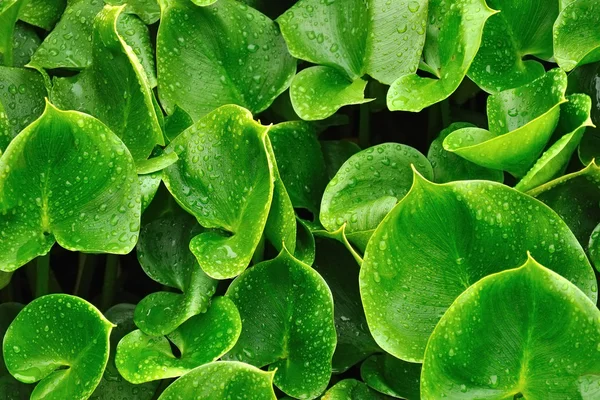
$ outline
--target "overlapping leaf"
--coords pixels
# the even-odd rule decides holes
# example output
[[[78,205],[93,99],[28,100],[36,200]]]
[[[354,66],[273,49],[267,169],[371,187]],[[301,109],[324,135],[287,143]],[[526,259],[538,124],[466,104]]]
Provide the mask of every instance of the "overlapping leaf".
[[[33,387],[18,381],[11,375],[6,368],[3,356],[0,351],[0,394],[8,400],[29,400]],[[10,302],[0,304],[0,335],[3,339],[9,326],[18,314],[23,308],[22,304]]]
[[[363,383],[354,379],[346,379],[337,383],[326,392],[322,399],[325,400],[381,400],[383,397],[371,389]]]
[[[362,363],[360,371],[362,379],[366,382],[368,386],[382,393],[393,397],[411,400],[416,399],[420,399],[420,379],[422,364],[412,363],[400,360],[388,354],[378,354],[370,357]]]
[[[600,4],[594,0],[571,0],[563,2],[567,4],[562,9],[555,22],[553,30],[554,38],[554,56],[560,67],[567,71],[573,70],[576,66],[594,62],[600,61],[600,31],[597,29],[600,23]]]

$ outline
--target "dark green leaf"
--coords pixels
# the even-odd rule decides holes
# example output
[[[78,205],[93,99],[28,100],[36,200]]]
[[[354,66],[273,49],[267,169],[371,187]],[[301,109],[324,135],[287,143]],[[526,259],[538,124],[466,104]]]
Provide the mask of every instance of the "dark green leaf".
[[[372,388],[380,392],[393,397],[411,400],[416,400],[420,399],[420,378],[422,365],[420,364],[407,362],[396,358],[388,354],[381,354],[372,356],[363,362],[360,370],[362,379]]]

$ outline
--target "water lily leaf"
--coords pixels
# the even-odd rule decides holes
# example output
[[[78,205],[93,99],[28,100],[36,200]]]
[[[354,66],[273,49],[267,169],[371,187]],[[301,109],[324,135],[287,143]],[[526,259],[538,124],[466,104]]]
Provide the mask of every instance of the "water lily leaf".
[[[339,373],[344,372],[373,353],[381,351],[369,332],[360,297],[358,282],[358,278],[360,267],[351,254],[342,243],[335,240],[316,237],[316,258],[313,268],[324,278],[332,292],[334,303],[334,317],[337,336],[337,344],[333,358],[333,373]]]
[[[19,14],[19,19],[28,23],[44,29],[48,31],[52,29],[65,9],[68,0],[28,0],[24,2]]]
[[[168,114],[172,114],[176,105],[183,109],[196,121],[203,116],[225,104],[236,104],[244,107],[255,113],[263,111],[288,87],[296,69],[296,62],[287,51],[285,43],[274,22],[256,10],[233,0],[221,0],[209,6],[200,7],[187,0],[171,0],[165,2],[157,39],[157,59],[160,101]]]
[[[91,54],[91,65],[79,74],[73,77],[54,79],[51,100],[61,108],[78,110],[92,115],[101,120],[119,136],[127,146],[135,160],[146,160],[156,145],[164,145],[161,127],[153,105],[153,93],[144,71],[136,55],[117,31],[117,21],[123,8],[107,6],[95,17],[92,35],[93,50]]]
[[[144,271],[149,277],[167,287],[177,289],[180,293],[162,291],[150,294],[138,303],[135,314],[135,323],[144,333],[155,336],[161,336],[170,333],[187,320],[197,314],[205,312],[216,289],[216,282],[204,273],[189,248],[189,244],[192,238],[205,230],[198,225],[195,218],[181,209],[169,196],[164,207],[159,202],[149,210],[148,216],[144,218],[139,240],[136,248],[138,259]]]
[[[332,295],[323,278],[313,269],[294,258],[284,249],[276,259],[261,263],[246,271],[230,284],[226,294],[238,307],[242,320],[242,333],[234,348],[224,357],[249,363],[258,367],[269,366],[270,371],[277,369],[275,376],[275,385],[288,395],[299,398],[315,398],[325,390],[331,376],[331,362],[336,344],[333,303]]]
[[[91,116],[74,111],[60,111],[48,102],[42,116],[22,131],[10,144],[0,160],[0,270],[13,271],[39,255],[45,255],[55,242],[67,249],[73,251],[127,254],[132,250],[137,241],[140,222],[140,193],[133,160],[124,144],[103,124]]]
[[[5,120],[4,124],[0,124],[0,150],[5,150],[8,145],[14,138],[22,130],[41,115],[44,109],[44,98],[47,94],[42,75],[37,71],[29,69],[4,67],[0,66],[0,119]]]
[[[141,383],[180,376],[201,365],[215,361],[232,348],[240,334],[242,327],[240,316],[234,304],[228,297],[218,297],[213,300],[211,305],[205,313],[194,316],[166,336],[155,337],[147,335],[138,329],[126,335],[119,343],[117,348],[116,365],[119,371],[126,380],[133,383]],[[174,356],[170,342],[180,350],[180,356]]]
[[[397,110],[417,112],[450,96],[458,87],[467,73],[480,45],[484,26],[486,22],[495,12],[489,8],[484,0],[462,0],[450,2],[443,0],[430,0],[428,12],[429,23],[427,27],[426,39],[423,54],[424,61],[428,68],[433,73],[434,77],[422,77],[414,73],[402,76],[392,84],[387,96],[388,108],[393,111]]]
[[[586,246],[593,230],[600,221],[600,168],[593,162],[582,170],[571,174],[565,175],[536,188],[527,193],[546,204],[560,215],[583,246]]]
[[[416,399],[420,399],[420,378],[422,365],[417,363],[411,363],[396,358],[388,354],[378,354],[370,357],[362,363],[360,371],[361,377],[368,386],[382,393],[393,397],[411,400]]]
[[[149,25],[158,21],[160,17],[160,8],[157,0],[104,0],[105,3],[115,6],[122,5],[126,5],[125,12],[137,15],[145,24]]]
[[[13,31],[12,58],[12,67],[23,67],[28,64],[33,54],[41,43],[41,41],[34,28],[21,22],[17,21]],[[0,65],[5,65],[4,56],[0,51]]]
[[[428,338],[442,315],[459,294],[482,277],[523,264],[528,251],[558,273],[575,283],[587,296],[596,301],[597,284],[591,267],[582,248],[567,226],[557,214],[537,200],[501,184],[484,181],[461,181],[440,185],[431,183],[416,174],[412,189],[378,227],[368,244],[360,274],[360,287],[362,300],[370,330],[378,344],[387,352],[398,358],[412,362],[421,362]]]
[[[277,400],[272,385],[274,373],[261,370],[243,363],[233,362],[214,362],[197,368],[177,380],[165,390],[158,400],[225,400],[237,395],[242,394],[254,400]]]
[[[394,2],[353,0],[349,2],[310,0],[300,0],[278,19],[290,52],[294,57],[321,65],[303,71],[296,76],[291,87],[291,96],[295,111],[305,120],[315,120],[327,118],[344,105],[360,104],[370,100],[364,99],[365,80],[360,78],[367,75],[385,84],[390,84],[403,75],[416,73],[425,39],[425,27],[427,19],[427,0],[402,0]]]
[[[217,279],[225,279],[237,276],[247,267],[262,235],[269,212],[273,195],[273,172],[266,145],[268,127],[256,123],[248,111],[238,106],[230,105],[222,107],[203,118],[172,141],[165,151],[178,153],[179,161],[164,170],[164,183],[182,207],[196,217],[203,227],[212,229],[193,238],[189,246],[204,271],[210,276]]]
[[[441,132],[437,138],[431,144],[427,156],[432,166],[436,183],[445,183],[460,180],[477,180],[477,179],[494,181],[502,183],[504,179],[503,171],[486,168],[478,165],[444,149],[443,142],[447,136],[457,130],[465,128],[471,128],[475,126],[468,123],[453,123]]]
[[[433,173],[431,165],[424,155],[412,147],[393,143],[388,143],[371,147],[352,156],[340,169],[334,178],[329,182],[322,198],[320,220],[322,225],[329,231],[335,231],[346,223],[346,233],[349,240],[363,250],[373,231],[396,204],[409,190],[413,179],[412,164],[429,179],[433,179]]]
[[[320,141],[323,154],[325,160],[327,175],[330,181],[334,177],[345,162],[353,155],[361,151],[360,147],[356,143],[345,140],[330,140],[328,141]]]
[[[427,347],[421,380],[422,399],[457,398],[590,398],[581,395],[580,386],[586,377],[594,377],[597,383],[600,367],[597,348],[600,341],[600,311],[575,285],[529,258],[522,267],[498,273],[480,280],[460,295],[444,315],[432,334]]]
[[[507,171],[516,177],[522,177],[530,170],[550,139],[559,121],[560,104],[566,102],[565,93],[567,82],[566,74],[561,69],[553,69],[538,79],[521,87],[504,91],[490,96],[487,101],[487,110],[489,125],[489,131],[478,128],[465,128],[457,130],[446,137],[443,144],[445,149],[479,165],[489,168]]]
[[[322,398],[322,400],[380,400],[384,398],[381,396],[363,383],[354,379],[344,379],[336,384],[328,390]]]
[[[557,18],[553,28],[554,40],[554,54],[556,61],[563,70],[569,71],[580,65],[600,61],[600,34],[597,28],[600,23],[600,4],[594,0],[577,0],[569,3],[561,11]]]
[[[99,383],[109,357],[109,337],[113,325],[93,306],[81,298],[62,294],[54,294],[41,297],[33,301],[20,312],[7,330],[3,344],[4,359],[8,370],[15,378],[25,383],[39,382],[31,394],[31,400],[88,399]]]
[[[90,398],[90,400],[95,400],[116,399],[125,396],[129,400],[152,400],[160,382],[153,382],[137,385],[129,383],[121,376],[116,367],[115,362],[115,357],[117,345],[124,336],[136,329],[133,319],[135,306],[131,304],[119,304],[106,311],[105,317],[117,326],[112,331],[110,337],[110,353],[107,365],[100,383]]]
[[[538,61],[524,58],[533,56],[548,61],[552,59],[553,51],[552,26],[559,13],[559,1],[553,0],[530,0],[526,1],[512,0],[487,0],[489,7],[501,11],[489,19],[484,28],[482,41],[478,52],[469,71],[469,77],[481,88],[488,92],[493,93],[522,86],[542,76],[545,72],[543,65]]]
[[[558,128],[554,135],[558,135],[561,138],[555,142],[540,158],[527,174],[514,188],[525,192],[545,183],[562,174],[566,168],[573,154],[576,150],[588,126],[594,126],[590,117],[590,112],[592,104],[589,96],[584,94],[576,94],[567,96],[568,102],[561,105],[561,113]]]
[[[7,400],[29,400],[33,387],[18,381],[11,375],[6,368],[2,352],[0,352],[0,395]],[[17,303],[10,302],[6,303],[0,304],[0,337],[4,338],[6,332],[9,326],[18,314],[23,309],[23,305]]]
[[[277,162],[277,166],[283,183],[289,195],[294,208],[303,208],[308,210],[314,215],[318,215],[321,199],[328,180],[326,173],[325,161],[317,135],[312,125],[299,121],[297,122],[287,122],[276,125],[269,131],[269,136]]]

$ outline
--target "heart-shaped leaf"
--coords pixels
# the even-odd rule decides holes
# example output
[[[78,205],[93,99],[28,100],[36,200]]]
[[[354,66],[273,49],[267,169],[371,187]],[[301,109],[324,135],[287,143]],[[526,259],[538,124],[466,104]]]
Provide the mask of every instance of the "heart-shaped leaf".
[[[60,294],[42,296],[29,304],[19,313],[6,332],[3,344],[4,359],[9,372],[21,382],[32,383],[40,381],[31,394],[31,400],[41,400],[88,399],[101,380],[109,355],[109,336],[113,326],[95,307],[78,297]]]
[[[379,354],[370,357],[362,363],[360,371],[362,379],[366,382],[368,386],[382,393],[393,397],[411,400],[416,400],[420,399],[420,378],[422,365],[420,364],[407,362],[396,358],[388,354]]]
[[[153,102],[152,90],[139,59],[117,30],[117,23],[123,7],[106,6],[95,16],[92,38],[91,64],[82,72],[74,77],[54,79],[51,99],[58,107],[86,112],[101,120],[119,136],[127,146],[135,160],[146,160],[156,145],[164,145],[162,132]]]
[[[198,224],[195,218],[181,209],[172,199],[168,193],[161,193],[161,197],[166,200],[153,204],[143,222],[136,250],[140,264],[149,277],[165,286],[176,289],[183,294],[163,291],[150,294],[138,303],[135,314],[135,324],[146,334],[156,336],[169,334],[191,317],[205,311],[216,288],[216,282],[202,271],[196,259],[189,249],[189,243],[193,237],[204,231]]]
[[[550,139],[558,123],[560,114],[560,104],[566,102],[565,93],[567,82],[566,74],[561,69],[554,69],[532,82],[518,88],[504,91],[491,96],[487,99],[487,108],[489,131],[478,128],[465,128],[457,130],[446,137],[443,144],[445,149],[479,165],[489,168],[507,171],[516,177],[522,177],[530,170]]]
[[[158,21],[160,17],[160,8],[157,0],[104,0],[104,3],[116,6],[119,5],[126,5],[125,12],[135,14],[146,24],[150,25]]]
[[[360,267],[351,254],[342,243],[335,240],[316,237],[316,258],[313,268],[324,278],[332,292],[334,303],[334,316],[337,335],[337,344],[333,358],[333,372],[341,373],[347,370],[373,353],[381,351],[368,330],[367,324],[361,302],[358,284],[358,278]]]
[[[383,397],[358,380],[352,379],[344,379],[336,384],[328,390],[322,398],[322,400],[382,400]]]
[[[189,246],[203,270],[210,276],[217,279],[225,279],[237,276],[247,267],[263,233],[273,197],[273,170],[266,146],[268,128],[256,123],[248,111],[238,106],[229,105],[222,107],[203,118],[176,138],[166,149],[166,153],[177,152],[179,159],[176,163],[164,170],[164,182],[179,204],[187,211],[194,215],[203,227],[212,229],[193,238]]]
[[[469,71],[469,77],[481,88],[488,92],[493,93],[522,86],[542,76],[545,71],[543,65],[536,60],[524,58],[533,56],[548,61],[553,57],[552,26],[559,13],[559,0],[487,0],[488,5],[492,8],[501,11],[489,19],[485,26],[480,47]]]
[[[484,26],[486,22],[495,12],[489,8],[484,0],[458,0],[450,2],[445,0],[429,0],[427,32],[423,55],[426,70],[432,73],[435,77],[422,77],[414,73],[401,77],[392,84],[387,96],[388,108],[393,111],[397,110],[417,112],[450,96],[458,87],[467,73],[480,45]]]
[[[416,73],[425,39],[425,27],[427,19],[427,1],[403,0],[388,2],[373,0],[330,1],[312,0],[301,0],[283,14],[278,20],[291,54],[295,57],[320,65],[300,72],[293,81],[291,88],[291,96],[295,111],[305,120],[325,119],[344,105],[365,103],[364,92],[366,81],[360,78],[367,75],[385,84],[390,84],[403,75]]]
[[[7,400],[29,400],[33,388],[32,385],[27,385],[17,380],[10,374],[6,368],[3,356],[0,351],[0,395]],[[9,302],[0,304],[0,337],[4,338],[6,331],[15,318],[23,308],[22,304]]]
[[[160,382],[152,382],[139,385],[132,384],[128,382],[121,376],[116,367],[115,362],[116,349],[119,342],[126,334],[136,329],[133,319],[135,306],[131,304],[119,304],[106,311],[105,317],[117,326],[112,331],[110,337],[110,353],[107,365],[100,383],[90,398],[90,400],[96,400],[117,399],[124,396],[129,400],[152,400]]]
[[[326,283],[320,275],[308,266],[294,258],[284,249],[276,259],[263,262],[244,272],[228,288],[226,296],[235,302],[242,318],[242,333],[235,346],[226,357],[249,363],[258,367],[269,366],[270,371],[277,369],[274,383],[287,394],[294,397],[310,399],[317,397],[324,391],[331,376],[331,364],[336,342],[333,303],[332,295]]]
[[[176,105],[186,111],[195,121],[223,105],[236,104],[247,108],[254,113],[262,112],[288,87],[296,67],[296,62],[288,53],[283,39],[274,22],[259,12],[244,4],[231,0],[221,0],[209,6],[204,7],[196,5],[188,0],[163,0],[162,16],[157,41],[157,59],[160,100],[168,114],[173,113]]]
[[[157,380],[181,376],[186,373],[201,365],[215,361],[232,348],[239,336],[242,329],[242,323],[235,305],[229,298],[220,297],[214,299],[206,312],[195,316],[189,319],[175,330],[166,336],[155,337],[147,335],[139,330],[133,331],[120,340],[117,348],[116,365],[122,376],[130,382],[137,384]],[[171,343],[179,349],[180,355],[174,355],[171,347]]]
[[[600,24],[600,4],[595,0],[578,0],[570,2],[563,8],[555,22],[553,30],[554,38],[554,56],[557,62],[564,70],[569,71],[580,65],[600,61],[600,31],[597,29]]]
[[[460,180],[474,180],[479,179],[495,181],[502,183],[504,179],[503,171],[491,169],[478,165],[444,149],[443,142],[447,136],[457,130],[465,128],[473,128],[474,126],[468,123],[454,123],[442,131],[439,135],[431,144],[427,156],[433,168],[433,174],[436,183],[445,183]]]
[[[0,120],[5,120],[4,124],[0,122],[0,151],[5,150],[8,145],[19,132],[41,115],[44,109],[44,98],[47,94],[42,75],[38,71],[22,68],[13,68],[0,66]]]
[[[541,185],[562,174],[566,168],[573,154],[577,149],[587,127],[594,126],[590,118],[590,112],[592,104],[589,96],[584,94],[574,94],[567,97],[568,103],[561,104],[561,112],[557,130],[554,135],[560,137],[538,160],[532,168],[522,180],[514,188],[523,191],[527,191]]]
[[[373,231],[396,204],[409,190],[413,180],[412,164],[429,179],[433,179],[433,173],[431,165],[425,156],[412,147],[394,143],[387,143],[371,147],[354,155],[344,163],[334,178],[329,182],[322,198],[320,219],[321,223],[328,231],[332,232],[345,225],[347,238],[363,251]]]
[[[56,241],[66,249],[75,251],[126,254],[132,250],[137,241],[140,222],[140,192],[133,160],[125,145],[104,124],[92,117],[75,111],[60,111],[48,102],[42,116],[22,131],[10,144],[0,160],[0,270],[13,271],[39,255],[45,255]]]
[[[235,397],[243,396],[255,400],[277,400],[272,385],[274,372],[266,372],[246,364],[237,362],[214,362],[197,368],[177,380],[165,390],[158,400],[225,400]]]
[[[481,280],[466,290],[446,312],[432,334],[427,347],[421,380],[422,399],[459,398],[520,398],[593,399],[582,394],[582,383],[590,378],[597,383],[600,370],[598,347],[600,340],[600,310],[572,283],[529,258],[522,267],[498,273]]]
[[[595,302],[597,285],[592,268],[576,238],[557,214],[537,200],[501,184],[484,181],[461,181],[440,185],[431,183],[416,174],[412,189],[378,227],[369,242],[361,269],[360,282],[362,300],[370,330],[378,344],[387,352],[406,361],[421,362],[428,338],[444,312],[466,288],[483,277],[524,263],[528,250],[551,268],[573,282]]]

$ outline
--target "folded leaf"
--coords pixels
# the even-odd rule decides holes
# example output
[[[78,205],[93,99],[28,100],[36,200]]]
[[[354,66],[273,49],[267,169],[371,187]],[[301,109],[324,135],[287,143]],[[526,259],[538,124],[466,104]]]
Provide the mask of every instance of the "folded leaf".
[[[420,378],[422,365],[420,364],[407,362],[396,358],[388,354],[379,354],[370,357],[362,363],[360,370],[361,376],[368,386],[382,393],[393,397],[411,400],[416,400],[420,399]]]
[[[36,29],[28,25],[18,21],[14,27],[12,39],[13,40],[12,47],[12,67],[23,67],[28,64],[33,54],[41,43],[41,41],[35,30]],[[4,56],[0,50],[0,65],[4,65],[9,66],[7,61],[5,62]],[[2,17],[0,15],[0,22]]]
[[[104,0],[105,4],[116,5],[126,5],[125,12],[135,14],[146,24],[150,25],[156,22],[160,19],[160,8],[157,0]]]
[[[590,63],[600,61],[600,33],[598,29],[600,22],[600,4],[595,0],[579,0],[571,2],[562,9],[555,22],[553,31],[554,37],[554,54],[556,61],[564,70],[568,71],[573,70],[576,66]]]
[[[380,400],[384,398],[371,389],[363,383],[354,379],[345,379],[338,382],[328,390],[322,398],[322,400]]]
[[[20,19],[32,25],[37,26],[46,30],[51,30],[62,14],[67,4],[67,0],[28,0],[24,2],[23,8],[20,10],[19,17]]]

